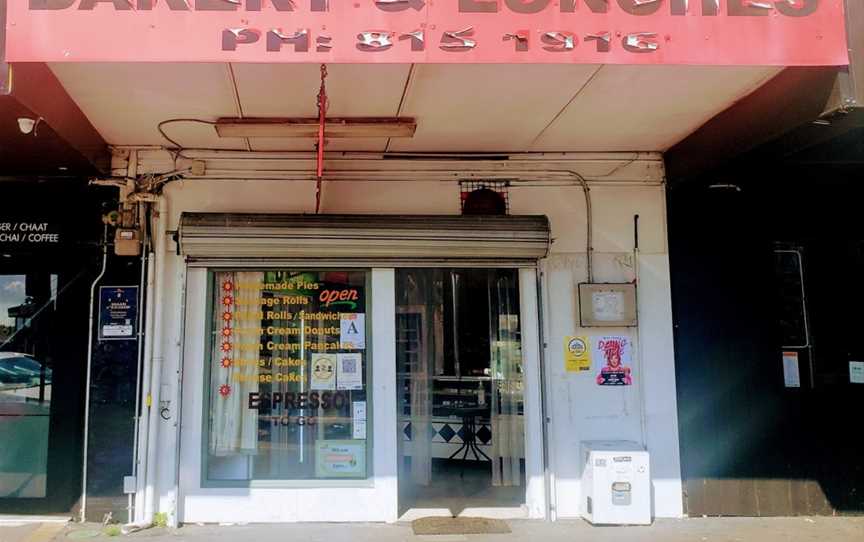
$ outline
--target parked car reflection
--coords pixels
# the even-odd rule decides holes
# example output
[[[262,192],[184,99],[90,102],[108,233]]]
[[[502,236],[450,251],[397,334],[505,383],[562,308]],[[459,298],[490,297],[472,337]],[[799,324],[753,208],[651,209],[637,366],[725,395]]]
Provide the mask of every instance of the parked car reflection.
[[[46,363],[26,354],[14,352],[0,352],[0,444],[0,498],[45,498],[47,486],[47,458],[52,380],[52,372]]]
[[[52,378],[52,371],[46,364],[26,354],[11,352],[0,352],[0,414],[4,413],[4,403],[16,403],[45,402],[50,401]]]

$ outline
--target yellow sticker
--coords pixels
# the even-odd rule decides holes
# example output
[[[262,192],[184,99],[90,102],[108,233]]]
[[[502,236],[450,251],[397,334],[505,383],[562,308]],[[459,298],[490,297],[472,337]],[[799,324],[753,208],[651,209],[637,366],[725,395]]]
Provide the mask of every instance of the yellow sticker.
[[[591,353],[588,338],[584,336],[566,336],[564,339],[564,348],[565,370],[568,372],[577,372],[590,371],[591,367]]]

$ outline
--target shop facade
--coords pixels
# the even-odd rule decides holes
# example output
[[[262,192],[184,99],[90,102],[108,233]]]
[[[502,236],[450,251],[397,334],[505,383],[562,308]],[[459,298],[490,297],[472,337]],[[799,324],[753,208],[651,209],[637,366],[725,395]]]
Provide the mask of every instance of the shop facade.
[[[89,438],[94,455],[89,483],[91,507],[101,515],[112,511],[117,517],[125,512],[127,498],[122,492],[122,477],[133,465],[136,341],[96,344],[88,357],[88,306],[91,301],[91,287],[102,269],[104,225],[100,224],[103,210],[116,208],[116,190],[89,186],[84,181],[69,179],[35,182],[25,179],[3,181],[0,191],[3,200],[0,251],[0,277],[2,296],[0,352],[0,420],[3,444],[0,454],[0,513],[19,514],[69,513],[78,509],[82,493],[85,438]],[[105,265],[102,285],[126,285],[140,281],[136,264],[111,258],[110,265]],[[85,432],[88,358],[92,368],[90,430]],[[78,201],[74,211],[63,206],[63,201]]]
[[[177,476],[177,431],[173,423],[160,424],[156,479],[160,509],[177,509],[178,521],[395,521],[411,500],[399,487],[434,483],[437,472],[420,473],[423,452],[434,462],[461,451],[465,423],[456,409],[431,398],[426,406],[409,394],[442,392],[438,384],[460,380],[478,413],[476,435],[492,434],[475,444],[488,475],[486,500],[465,499],[465,509],[513,517],[545,518],[551,503],[559,517],[578,517],[580,467],[576,450],[581,440],[617,438],[645,442],[658,453],[654,466],[658,516],[681,516],[674,395],[662,173],[659,156],[605,155],[531,164],[533,171],[622,167],[620,180],[591,186],[589,194],[594,215],[592,273],[596,281],[631,284],[638,276],[651,290],[640,301],[641,328],[608,328],[603,333],[625,339],[633,385],[616,388],[597,385],[598,373],[564,367],[565,338],[579,328],[575,303],[554,301],[578,297],[577,286],[588,279],[586,193],[579,179],[508,183],[509,216],[497,217],[462,216],[459,182],[370,180],[326,183],[327,215],[305,215],[315,183],[299,181],[254,181],[268,196],[248,190],[248,180],[222,180],[217,191],[207,179],[180,181],[164,187],[168,231],[177,231],[177,241],[163,246],[166,263],[165,345],[163,374],[182,374],[183,385],[159,400],[183,419]],[[232,344],[229,357],[221,351],[223,326],[212,327],[225,315],[225,291],[250,281],[267,286],[233,291],[242,319],[247,295],[274,297],[273,283],[284,286],[284,276],[300,276],[317,295],[308,313],[341,314],[322,303],[344,282],[359,296],[347,299],[365,307],[365,349],[336,352],[339,360],[352,352],[365,370],[365,381],[353,391],[343,390],[341,374],[317,383],[306,395],[296,386],[261,385],[245,381],[246,353]],[[297,457],[260,460],[265,443],[238,431],[227,455],[216,451],[218,409],[237,395],[236,415],[242,419],[253,405],[259,420],[289,411],[277,421],[285,439],[295,438],[326,401],[346,402],[338,417],[352,418],[341,439],[366,432],[365,446],[348,454],[366,463],[343,475],[319,470],[330,448],[307,447],[309,472]],[[265,302],[265,324],[299,349],[290,320],[274,325],[266,317],[307,311],[289,304],[307,302],[299,286],[282,291],[286,307]],[[251,341],[268,362],[286,369],[258,372],[291,379],[291,350],[280,349],[278,335],[259,341],[255,330]],[[411,349],[424,351],[439,368],[424,372],[407,369]],[[448,508],[448,501],[420,496],[415,499],[419,508]],[[471,315],[494,340],[469,337],[476,327],[459,319]],[[459,380],[451,365],[459,355],[485,358],[481,365],[465,358]],[[161,152],[140,152],[139,172],[148,170],[148,157],[165,159]],[[297,479],[272,479],[272,468],[283,468]],[[543,411],[552,421],[547,427],[550,448],[544,450]],[[213,167],[226,157],[204,153],[201,158]],[[504,389],[511,393],[513,405],[495,404]],[[505,291],[489,291],[489,274],[493,283],[510,282]],[[453,288],[454,280],[478,281],[480,286]],[[499,366],[489,366],[489,354],[478,350],[491,347]],[[478,342],[486,347],[451,345],[460,339]],[[320,439],[322,428],[312,425],[307,438]],[[229,335],[231,341],[248,341],[243,331]],[[353,417],[360,401],[368,419]],[[423,442],[418,427],[436,433]],[[546,342],[546,361],[541,372],[541,344]],[[229,371],[213,371],[222,363],[235,363]],[[543,457],[556,466],[547,475]],[[456,301],[432,301],[445,293]],[[311,423],[334,424],[326,416]],[[478,302],[482,310],[463,310]]]
[[[134,464],[122,483],[132,502],[127,521],[148,524],[158,517],[173,525],[200,522],[394,521],[432,514],[558,519],[580,517],[593,501],[583,482],[585,441],[625,441],[650,453],[651,517],[684,516],[667,224],[665,150],[788,67],[847,63],[840,2],[701,6],[585,3],[597,28],[575,20],[576,3],[464,1],[446,7],[406,2],[329,6],[327,2],[137,2],[134,11],[125,2],[30,1],[29,6],[7,6],[7,60],[47,63],[56,82],[111,146],[110,163],[92,182],[117,188],[119,209],[134,218],[108,235],[143,266]],[[279,26],[288,10],[309,23],[292,34]],[[98,39],[81,40],[81,28],[95,29]]]
[[[23,213],[6,207],[4,211],[3,257],[1,274],[3,296],[1,353],[0,402],[0,417],[4,443],[0,463],[3,473],[0,489],[0,503],[6,507],[43,510],[60,500],[67,508],[76,499],[80,482],[80,438],[78,427],[82,414],[86,341],[75,341],[73,337],[86,329],[86,324],[60,331],[63,321],[69,319],[77,306],[86,307],[86,277],[81,276],[88,266],[86,257],[80,259],[64,258],[84,235],[68,227],[68,222],[50,212],[36,220],[35,208]],[[20,183],[6,183],[4,195],[31,195],[35,190]],[[54,336],[68,345],[63,349],[53,340]],[[23,243],[14,237],[13,232],[26,239]],[[45,229],[41,234],[22,230]],[[65,386],[54,385],[61,378]]]

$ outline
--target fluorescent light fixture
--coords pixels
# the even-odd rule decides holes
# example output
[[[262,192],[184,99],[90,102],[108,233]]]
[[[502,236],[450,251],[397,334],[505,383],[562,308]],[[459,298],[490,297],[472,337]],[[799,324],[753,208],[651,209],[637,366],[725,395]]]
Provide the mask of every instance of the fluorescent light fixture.
[[[216,133],[223,138],[318,138],[319,120],[315,118],[222,118],[215,125]],[[382,138],[413,137],[417,126],[414,118],[394,118],[369,117],[365,118],[339,118],[327,119],[325,127],[326,138],[365,138],[369,137]]]

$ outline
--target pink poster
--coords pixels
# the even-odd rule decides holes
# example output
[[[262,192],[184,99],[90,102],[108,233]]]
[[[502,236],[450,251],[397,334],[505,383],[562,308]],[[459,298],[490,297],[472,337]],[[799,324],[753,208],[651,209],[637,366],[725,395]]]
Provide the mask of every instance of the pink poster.
[[[632,347],[631,340],[624,336],[604,336],[593,338],[593,357],[601,367],[596,379],[597,384],[603,386],[628,386],[633,384],[632,375]]]

